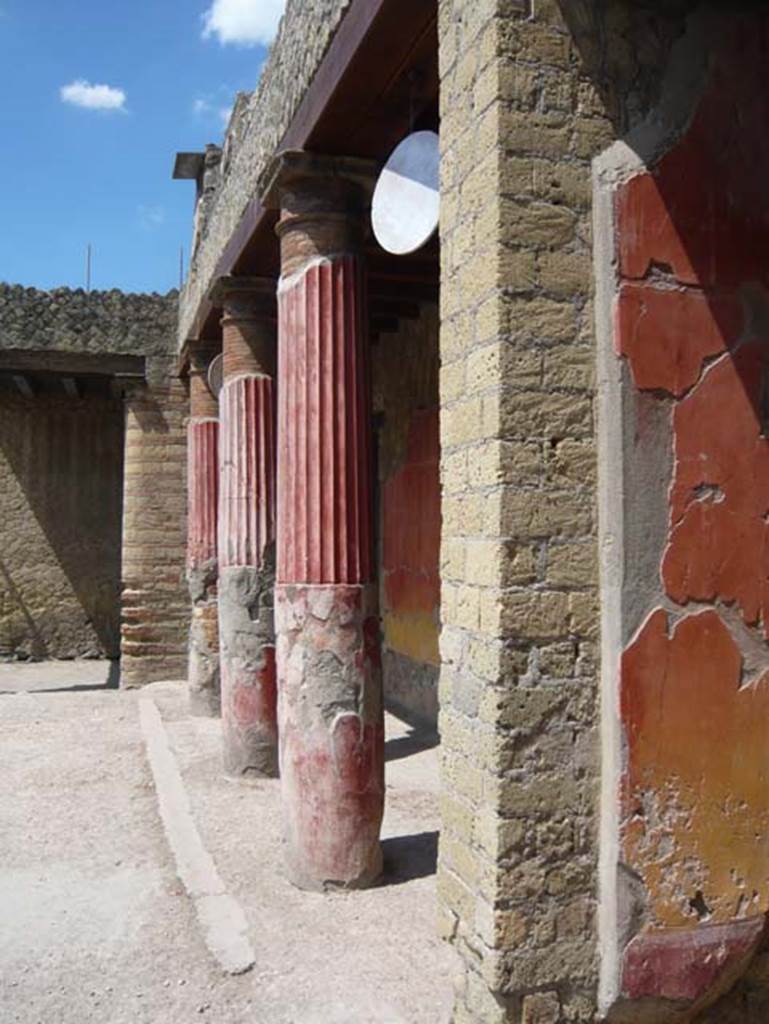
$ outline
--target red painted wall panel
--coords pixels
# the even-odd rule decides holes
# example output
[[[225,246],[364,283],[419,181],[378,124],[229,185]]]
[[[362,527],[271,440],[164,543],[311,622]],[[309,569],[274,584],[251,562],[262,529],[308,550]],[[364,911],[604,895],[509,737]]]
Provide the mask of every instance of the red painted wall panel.
[[[769,376],[769,140],[769,92],[765,86],[769,17],[762,14],[727,21],[720,51],[713,55],[710,81],[686,137],[650,171],[637,175],[618,190],[615,209],[620,270],[615,336],[617,353],[628,360],[634,386],[668,408],[673,470],[667,498],[667,534],[660,562],[657,601],[623,654],[619,693],[626,754],[621,796],[621,856],[644,890],[646,926],[626,964],[625,991],[634,993],[644,933],[708,923],[732,923],[738,940],[745,919],[769,910],[769,647],[769,448],[766,399]],[[660,962],[654,979],[644,975],[642,995],[663,994],[683,959],[677,955]],[[694,939],[683,929],[679,944],[691,949]],[[701,995],[697,982],[689,997]]]

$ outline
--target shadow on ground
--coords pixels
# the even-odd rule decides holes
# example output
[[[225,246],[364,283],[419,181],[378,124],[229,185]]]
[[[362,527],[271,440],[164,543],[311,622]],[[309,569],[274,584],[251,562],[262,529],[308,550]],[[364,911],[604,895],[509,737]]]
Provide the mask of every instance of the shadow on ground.
[[[422,833],[388,838],[381,842],[384,861],[384,870],[381,885],[395,885],[434,875],[437,869],[438,831],[430,831]]]

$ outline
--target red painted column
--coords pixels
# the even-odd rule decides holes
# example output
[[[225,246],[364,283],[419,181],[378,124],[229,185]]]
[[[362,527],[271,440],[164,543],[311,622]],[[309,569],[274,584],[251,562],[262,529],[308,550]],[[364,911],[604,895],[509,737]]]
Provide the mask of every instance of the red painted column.
[[[279,692],[280,765],[289,875],[302,888],[363,887],[377,880],[382,864],[379,836],[384,802],[384,747],[378,611],[372,548],[371,423],[364,276],[359,248],[363,206],[361,189],[338,171],[338,162],[329,172],[316,157],[308,171],[302,154],[282,162],[276,187],[280,198],[281,280],[279,290],[279,414],[276,621]]]
[[[221,278],[212,293],[212,300],[222,308],[224,381],[220,396],[219,523],[219,623],[220,627],[223,751],[225,772],[235,777],[277,775],[277,737],[274,616],[275,542],[275,443],[273,386],[276,330],[275,283],[255,278]]]
[[[187,576],[192,604],[189,651],[189,697],[190,711],[193,715],[217,716],[220,708],[220,686],[217,586],[218,573],[217,554],[218,442],[219,427],[217,399],[208,388],[206,376],[212,352],[198,347],[190,351],[190,418],[188,424],[188,521]]]

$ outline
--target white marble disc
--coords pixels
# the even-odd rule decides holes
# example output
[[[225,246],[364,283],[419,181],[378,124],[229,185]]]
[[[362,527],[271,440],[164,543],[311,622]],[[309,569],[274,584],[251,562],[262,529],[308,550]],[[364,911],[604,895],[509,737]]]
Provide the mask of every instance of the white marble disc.
[[[223,385],[223,355],[220,353],[213,358],[209,365],[207,373],[207,381],[209,389],[214,396],[218,398]]]
[[[414,252],[427,242],[437,229],[439,214],[439,137],[433,131],[418,131],[406,137],[394,150],[379,178],[374,192],[372,206],[372,224],[375,237],[384,250],[399,255]]]

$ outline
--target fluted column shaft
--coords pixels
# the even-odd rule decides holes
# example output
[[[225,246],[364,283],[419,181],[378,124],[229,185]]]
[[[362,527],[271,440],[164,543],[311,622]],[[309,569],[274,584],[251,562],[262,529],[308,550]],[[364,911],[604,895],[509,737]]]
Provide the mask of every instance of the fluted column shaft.
[[[351,182],[323,174],[288,178],[280,187],[281,282],[279,288],[279,414],[276,622],[277,640],[281,782],[289,876],[303,888],[361,887],[372,883],[381,872],[380,829],[384,802],[383,724],[377,595],[373,578],[370,392],[367,361],[368,346],[364,277],[359,247],[362,207],[360,191]]]
[[[190,417],[188,423],[188,518],[187,576],[192,604],[189,650],[189,701],[191,714],[216,716],[220,708],[220,685],[217,587],[218,574],[217,553],[218,452],[218,401],[208,388],[206,376],[212,353],[209,349],[193,348],[190,355]]]
[[[225,772],[236,777],[277,775],[277,738],[274,611],[275,547],[275,420],[273,393],[276,323],[274,282],[248,278],[222,278],[217,284],[213,299],[222,306],[224,381],[220,397],[219,526],[220,595],[219,612],[221,647],[223,749]]]

